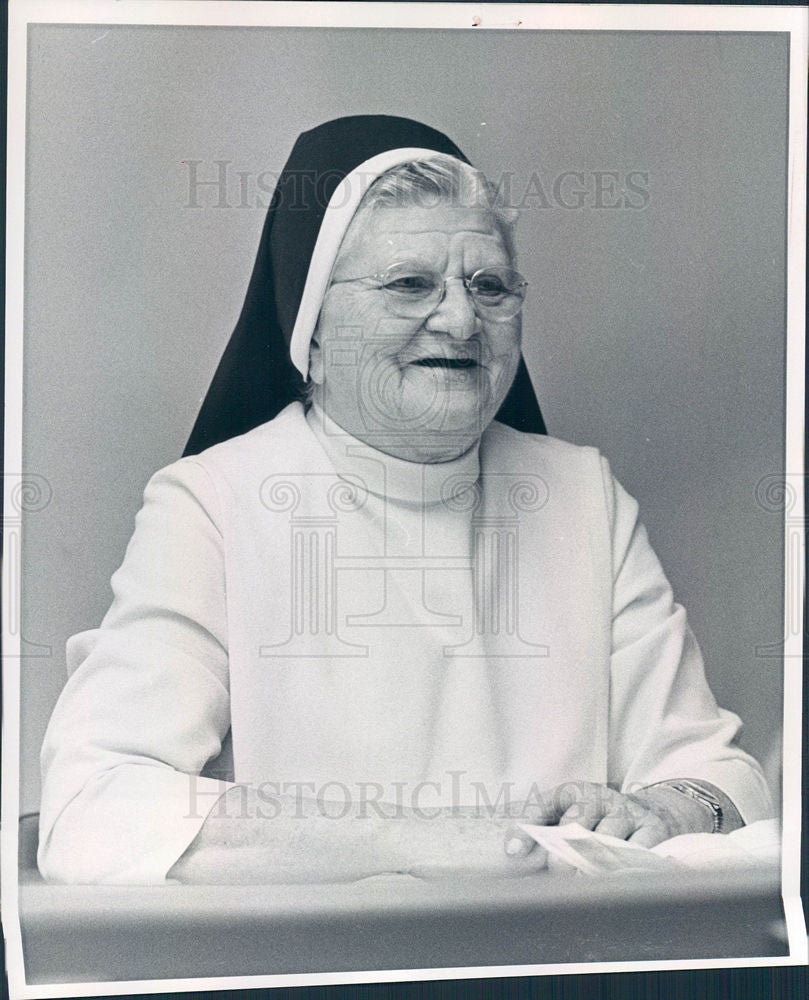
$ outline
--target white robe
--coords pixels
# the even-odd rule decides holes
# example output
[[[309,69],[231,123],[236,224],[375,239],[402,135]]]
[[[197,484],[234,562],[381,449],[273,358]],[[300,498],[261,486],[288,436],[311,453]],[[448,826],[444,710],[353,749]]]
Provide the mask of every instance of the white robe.
[[[772,807],[760,768],[732,742],[740,726],[737,716],[718,708],[706,683],[700,651],[637,518],[637,503],[621,488],[596,450],[491,424],[477,447],[455,461],[428,466],[394,459],[350,438],[328,420],[295,402],[272,422],[158,472],[149,483],[123,565],[112,578],[114,601],[100,628],[74,636],[68,643],[68,679],[44,739],[39,865],[47,879],[86,882],[160,882],[194,837],[228,782],[260,784],[267,794],[312,794],[346,804],[376,799],[420,806],[516,802],[564,781],[589,780],[625,790],[669,779],[703,779],[724,790],[747,823],[769,816]]]

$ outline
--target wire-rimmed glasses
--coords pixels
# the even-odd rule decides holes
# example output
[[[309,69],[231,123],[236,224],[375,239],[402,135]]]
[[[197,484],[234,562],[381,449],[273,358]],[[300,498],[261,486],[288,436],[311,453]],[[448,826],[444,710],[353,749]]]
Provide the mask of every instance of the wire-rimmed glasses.
[[[375,281],[384,294],[387,306],[394,315],[404,318],[424,318],[437,309],[445,296],[447,281],[461,280],[471,297],[475,311],[482,320],[503,322],[516,316],[522,309],[528,283],[521,273],[509,267],[497,265],[480,268],[470,276],[445,276],[435,270],[411,261],[405,261],[392,264],[379,273],[335,280],[331,284],[359,281]]]

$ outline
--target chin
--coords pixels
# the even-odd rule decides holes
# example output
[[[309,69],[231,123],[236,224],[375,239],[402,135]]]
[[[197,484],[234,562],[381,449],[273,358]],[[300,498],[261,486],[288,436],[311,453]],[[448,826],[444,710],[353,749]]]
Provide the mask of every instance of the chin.
[[[400,418],[405,425],[414,429],[432,433],[460,433],[481,434],[493,416],[488,388],[484,391],[478,386],[455,385],[448,389],[438,384],[432,384],[426,392],[423,386],[406,386],[398,407]]]

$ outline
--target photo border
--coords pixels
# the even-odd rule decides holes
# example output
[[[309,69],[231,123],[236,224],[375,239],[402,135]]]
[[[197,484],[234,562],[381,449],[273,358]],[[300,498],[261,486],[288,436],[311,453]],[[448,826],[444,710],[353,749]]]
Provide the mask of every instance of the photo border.
[[[804,455],[805,423],[806,128],[807,100],[804,72],[807,58],[807,8],[674,5],[583,5],[431,3],[302,3],[200,0],[10,0],[8,42],[8,111],[4,511],[13,510],[12,490],[22,474],[22,389],[27,37],[28,24],[59,24],[296,27],[467,29],[474,26],[481,31],[535,31],[788,32],[790,37],[788,192],[786,414],[785,476],[805,483]],[[19,594],[20,582],[11,571],[13,535],[5,531],[3,557],[3,694],[2,887],[11,997],[67,997],[149,992],[467,979],[608,972],[636,972],[691,969],[752,968],[807,964],[807,941],[800,893],[802,797],[801,762],[804,721],[797,707],[803,704],[802,666],[805,661],[804,636],[790,627],[786,597],[784,602],[783,829],[782,891],[790,951],[787,957],[424,969],[290,975],[130,981],[34,986],[25,984],[18,906],[18,852],[20,672]],[[804,527],[801,570],[785,565],[787,595],[799,580],[799,607],[805,607],[806,556],[804,490],[798,488],[794,505],[784,519],[785,544],[796,523]]]

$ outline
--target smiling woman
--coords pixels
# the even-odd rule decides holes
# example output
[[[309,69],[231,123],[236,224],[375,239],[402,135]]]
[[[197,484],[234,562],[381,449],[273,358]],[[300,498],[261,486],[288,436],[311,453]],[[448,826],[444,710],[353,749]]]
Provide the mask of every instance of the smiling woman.
[[[596,450],[547,437],[520,351],[525,281],[515,269],[512,221],[490,186],[443,134],[408,119],[358,116],[330,122],[300,136],[273,196],[245,306],[182,459],[152,477],[124,563],[113,578],[114,601],[100,628],[74,636],[67,647],[71,677],[57,705],[44,744],[40,868],[52,880],[111,882],[348,880],[389,871],[454,877],[469,870],[524,877],[546,866],[546,856],[517,824],[570,822],[649,846],[684,831],[727,832],[771,813],[767,788],[757,763],[734,744],[739,718],[717,707],[706,682],[699,650],[628,497]],[[309,205],[286,197],[300,171],[317,179]]]
[[[426,174],[424,162],[392,169],[371,187],[349,227],[339,253],[311,345],[310,377],[315,386],[312,399],[347,432],[393,456],[417,462],[439,462],[454,458],[471,448],[499,410],[513,381],[520,358],[520,317],[526,282],[514,269],[492,194],[474,169],[445,156]],[[391,206],[374,194],[377,186],[401,179],[397,188],[398,206]],[[354,354],[355,364],[345,364],[347,331],[361,330]]]

